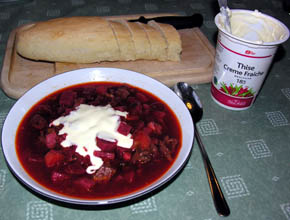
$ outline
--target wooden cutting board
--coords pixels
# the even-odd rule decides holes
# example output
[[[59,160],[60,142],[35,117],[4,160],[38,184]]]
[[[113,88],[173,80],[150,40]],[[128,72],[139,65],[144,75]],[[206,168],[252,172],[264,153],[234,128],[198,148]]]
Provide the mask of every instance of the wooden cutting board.
[[[107,67],[127,69],[145,74],[162,82],[168,86],[172,86],[177,82],[182,81],[194,84],[206,83],[211,81],[212,73],[214,62],[214,48],[199,28],[186,29],[178,30],[180,34],[182,42],[182,49],[183,49],[180,62],[171,62],[149,61],[142,60],[126,62],[105,62],[89,64],[59,63],[35,61],[24,58],[17,54],[15,47],[15,38],[16,34],[23,26],[17,28],[11,32],[8,40],[3,63],[1,75],[1,86],[4,91],[9,97],[17,99],[23,95],[26,91],[38,83],[57,74],[76,69],[90,67]],[[127,17],[121,16],[123,18],[133,19],[139,16],[136,15]],[[121,18],[119,17],[112,17],[112,19]],[[159,14],[154,16],[161,16]]]

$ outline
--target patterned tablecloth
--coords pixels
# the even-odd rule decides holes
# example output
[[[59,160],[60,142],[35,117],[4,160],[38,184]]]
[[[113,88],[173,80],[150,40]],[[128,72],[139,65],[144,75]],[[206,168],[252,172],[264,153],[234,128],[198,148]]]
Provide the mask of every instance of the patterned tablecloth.
[[[290,220],[290,54],[290,40],[287,41],[279,49],[264,85],[253,107],[244,111],[231,111],[218,106],[210,97],[210,84],[193,85],[199,94],[204,107],[204,117],[197,125],[222,188],[231,210],[231,214],[227,219],[277,219]],[[110,207],[99,207],[83,208],[61,204],[43,198],[28,190],[16,180],[9,170],[1,151],[0,158],[0,220],[16,219],[37,220],[102,219],[113,220],[148,219],[169,220],[177,219],[188,220],[192,219],[209,220],[220,219],[215,210],[211,197],[208,184],[199,149],[195,142],[190,159],[178,177],[161,189],[154,192],[140,200]],[[65,16],[86,15],[96,15],[100,16],[147,13],[178,13],[182,15],[189,15],[196,12],[201,13],[205,19],[201,29],[214,46],[217,29],[213,21],[215,15],[218,11],[217,1],[213,0],[124,0],[108,1],[78,0],[33,0],[29,1],[19,0],[6,3],[0,2],[0,61],[2,65],[7,41],[10,31],[19,25],[31,22]],[[277,0],[245,1],[229,1],[230,8],[243,9],[258,9],[263,12],[277,18],[289,27],[290,23],[289,15],[283,6],[288,2]],[[0,91],[0,127],[2,127],[5,118],[15,101]]]

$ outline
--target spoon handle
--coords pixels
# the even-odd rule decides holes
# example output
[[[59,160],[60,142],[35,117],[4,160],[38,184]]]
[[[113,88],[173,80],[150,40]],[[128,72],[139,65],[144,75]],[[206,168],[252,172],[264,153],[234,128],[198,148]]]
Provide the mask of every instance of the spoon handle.
[[[216,177],[215,173],[208,156],[197,129],[195,125],[195,136],[197,140],[202,156],[207,175],[210,188],[215,207],[219,215],[223,216],[227,216],[230,214],[230,210],[228,205],[224,197],[223,193],[221,189],[218,181]]]

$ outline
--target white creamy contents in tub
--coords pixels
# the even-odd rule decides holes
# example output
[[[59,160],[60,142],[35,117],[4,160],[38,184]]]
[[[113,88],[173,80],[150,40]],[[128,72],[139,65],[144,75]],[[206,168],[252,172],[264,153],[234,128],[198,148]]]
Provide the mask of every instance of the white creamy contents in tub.
[[[264,43],[272,42],[281,40],[285,38],[285,31],[278,22],[275,22],[275,20],[269,18],[257,10],[249,13],[232,11],[228,10],[229,14],[231,27],[232,31],[232,35],[233,35],[246,40],[261,44]],[[220,16],[219,23],[220,27],[225,30],[224,24],[224,20],[223,16]]]
[[[121,147],[127,148],[131,148],[133,141],[130,133],[126,136],[118,132],[117,132],[120,122],[120,116],[126,117],[128,112],[123,112],[113,109],[110,105],[104,106],[97,106],[82,104],[76,108],[76,110],[70,112],[70,114],[66,116],[62,116],[52,122],[52,125],[57,126],[63,123],[63,128],[59,131],[59,135],[67,134],[66,139],[60,144],[64,147],[69,147],[73,145],[77,145],[76,152],[85,157],[85,156],[89,155],[92,165],[87,168],[86,172],[90,174],[94,173],[98,169],[102,166],[103,162],[101,158],[94,156],[94,151],[98,151],[102,150],[97,146],[96,137],[112,142],[117,141],[117,145]]]

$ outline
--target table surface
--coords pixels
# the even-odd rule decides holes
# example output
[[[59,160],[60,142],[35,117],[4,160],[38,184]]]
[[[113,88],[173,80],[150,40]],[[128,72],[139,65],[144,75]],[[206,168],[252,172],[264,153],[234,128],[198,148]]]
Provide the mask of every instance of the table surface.
[[[254,104],[250,109],[242,111],[231,111],[218,106],[210,97],[210,84],[192,85],[199,95],[204,107],[204,117],[197,125],[220,183],[232,213],[227,219],[290,219],[290,86],[290,42],[289,40],[279,48],[262,89]],[[94,207],[88,208],[66,205],[45,199],[28,190],[16,180],[9,170],[1,151],[0,158],[0,220],[17,219],[35,220],[99,219],[113,220],[117,219],[136,220],[141,219],[164,220],[179,219],[188,220],[192,219],[209,220],[225,218],[217,215],[213,204],[205,171],[197,143],[195,143],[189,160],[185,167],[175,180],[147,196],[136,201],[109,207]],[[65,16],[88,15],[106,16],[111,15],[154,13],[177,13],[181,15],[189,15],[195,13],[201,13],[205,19],[201,30],[215,47],[215,42],[217,30],[213,20],[218,11],[217,0],[186,0],[182,1],[174,0],[125,0],[111,1],[73,0],[56,1],[34,0],[27,1],[21,0],[16,1],[0,1],[0,62],[2,67],[6,44],[9,34],[17,26],[31,22]],[[289,15],[285,8],[287,1],[273,0],[249,1],[241,1],[236,0],[228,2],[231,8],[257,10],[275,17],[289,27],[290,22]],[[10,109],[15,102],[0,91],[0,124],[1,128]]]

